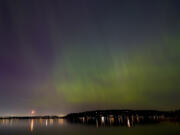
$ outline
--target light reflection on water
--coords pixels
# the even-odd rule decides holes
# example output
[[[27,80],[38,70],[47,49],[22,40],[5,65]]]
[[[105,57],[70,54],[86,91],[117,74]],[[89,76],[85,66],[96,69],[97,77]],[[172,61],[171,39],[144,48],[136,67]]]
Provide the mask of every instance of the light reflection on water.
[[[114,115],[104,116],[102,115],[97,117],[93,116],[89,116],[73,117],[68,117],[68,122],[77,124],[77,123],[85,125],[96,125],[97,128],[102,127],[120,126],[125,126],[129,128],[132,127],[134,127],[135,125],[144,124],[156,124],[162,121],[167,120],[165,119],[159,118],[155,119],[151,117],[137,116],[139,115],[134,116],[134,115],[129,116],[123,115]]]
[[[0,122],[0,129],[14,127],[19,128],[17,127],[27,128],[28,126],[28,130],[31,132],[33,132],[36,128],[37,127],[43,127],[54,126],[58,126],[58,125],[62,126],[66,125],[66,121],[63,119],[1,119]]]
[[[33,132],[34,128],[34,119],[32,119],[30,125],[30,131]]]
[[[43,135],[52,135],[50,134],[57,135],[62,134],[71,135],[76,134],[81,135],[88,134],[86,135],[95,134],[101,134],[106,135],[111,134],[115,135],[122,134],[128,135],[133,134],[142,135],[140,134],[154,135],[158,134],[159,135],[169,135],[167,134],[175,135],[179,135],[180,133],[180,124],[178,123],[171,123],[169,122],[153,124],[145,124],[132,126],[131,119],[127,119],[127,121],[123,121],[126,123],[126,126],[118,125],[120,126],[112,127],[113,126],[105,127],[107,119],[107,118],[102,116],[100,120],[95,120],[95,124],[93,125],[87,125],[87,123],[82,118],[82,123],[71,123],[64,119],[12,119],[1,119],[0,122],[0,135],[36,135],[34,134]],[[113,125],[115,121],[115,119],[113,118],[109,118],[109,122]],[[121,122],[122,122],[122,118],[118,118]]]

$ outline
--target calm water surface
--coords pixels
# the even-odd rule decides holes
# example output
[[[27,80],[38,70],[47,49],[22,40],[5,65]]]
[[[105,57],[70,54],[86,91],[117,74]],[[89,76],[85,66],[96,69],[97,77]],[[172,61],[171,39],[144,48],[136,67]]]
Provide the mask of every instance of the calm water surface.
[[[164,122],[153,124],[136,125],[132,127],[122,126],[110,127],[104,127],[93,125],[74,124],[70,123],[63,119],[46,119],[18,120],[12,119],[14,120],[0,120],[0,135],[102,135],[121,135],[119,134],[126,135],[176,135],[180,135],[180,123]]]

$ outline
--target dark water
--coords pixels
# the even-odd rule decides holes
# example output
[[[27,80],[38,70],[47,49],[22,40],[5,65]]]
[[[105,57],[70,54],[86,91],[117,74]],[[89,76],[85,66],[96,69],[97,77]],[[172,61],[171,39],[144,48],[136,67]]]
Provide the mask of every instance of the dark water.
[[[119,134],[126,135],[180,135],[180,123],[174,122],[165,122],[146,124],[140,124],[132,126],[121,126],[123,125],[116,126],[90,125],[86,125],[75,123],[70,123],[63,119],[44,119],[24,120],[13,119],[11,120],[7,120],[3,119],[5,120],[0,120],[0,135],[121,135]]]

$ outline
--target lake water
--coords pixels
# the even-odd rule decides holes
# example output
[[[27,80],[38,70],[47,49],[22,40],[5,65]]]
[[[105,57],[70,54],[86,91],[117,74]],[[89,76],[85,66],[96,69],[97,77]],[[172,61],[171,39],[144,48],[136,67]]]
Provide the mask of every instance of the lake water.
[[[135,125],[130,127],[126,126],[107,126],[109,127],[104,126],[90,125],[86,125],[75,123],[70,123],[63,119],[35,119],[21,120],[15,119],[7,120],[3,119],[5,120],[0,120],[0,135],[121,135],[172,135],[180,135],[180,123],[176,122],[163,122],[151,124],[143,124]]]

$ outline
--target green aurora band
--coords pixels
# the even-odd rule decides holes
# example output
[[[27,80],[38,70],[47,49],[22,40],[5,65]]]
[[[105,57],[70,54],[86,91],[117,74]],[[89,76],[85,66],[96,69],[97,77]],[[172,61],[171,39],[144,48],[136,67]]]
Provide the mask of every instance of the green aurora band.
[[[94,47],[93,49],[88,49],[82,46],[78,46],[64,48],[63,52],[63,68],[62,65],[57,68],[55,74],[55,79],[57,91],[60,95],[63,95],[68,102],[76,104],[82,103],[89,104],[97,103],[102,104],[112,104],[135,105],[153,106],[155,104],[158,106],[168,105],[173,105],[173,97],[168,93],[174,93],[171,95],[180,95],[180,82],[179,84],[180,76],[180,64],[179,60],[180,56],[180,42],[179,38],[169,38],[165,37],[161,43],[153,45],[145,46],[140,49],[132,48],[131,47],[132,51],[126,53],[126,50],[119,50],[119,49],[111,51],[111,46],[105,46],[101,48]],[[178,106],[172,106],[177,108]]]

